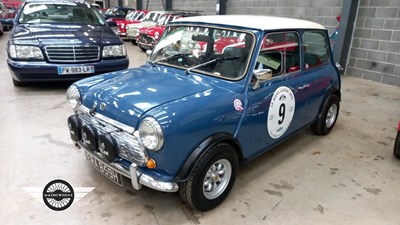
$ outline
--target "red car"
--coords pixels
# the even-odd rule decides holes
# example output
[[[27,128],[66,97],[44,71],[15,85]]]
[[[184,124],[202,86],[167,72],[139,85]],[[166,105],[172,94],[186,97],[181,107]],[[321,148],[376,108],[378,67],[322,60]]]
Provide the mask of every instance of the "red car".
[[[118,35],[123,38],[126,37],[126,28],[128,24],[138,23],[142,22],[141,21],[149,11],[147,10],[136,10],[134,13],[127,15],[125,19],[120,20],[116,21],[118,28],[118,30],[117,35]]]
[[[13,1],[3,1],[3,2],[0,6],[0,21],[5,31],[10,30],[13,26],[13,20],[18,10],[22,3],[21,2]]]
[[[139,28],[139,35],[137,36],[136,41],[140,49],[144,51],[146,50],[153,49],[154,46],[163,33],[166,26],[169,22],[177,18],[181,17],[182,16],[170,15],[166,15],[164,19],[158,22],[156,26],[154,27],[147,27]]]
[[[12,5],[14,9],[18,10],[22,4],[24,2],[12,0],[2,0],[2,1],[6,6],[6,4],[8,5]]]
[[[394,154],[396,158],[400,159],[400,122],[399,120],[397,131],[397,133],[394,146]]]
[[[139,34],[136,38],[136,42],[140,48],[144,51],[147,50],[152,49],[159,39],[164,31],[167,24],[175,19],[183,17],[196,16],[204,15],[206,14],[202,11],[198,11],[180,10],[173,10],[175,11],[170,11],[168,15],[167,13],[162,20],[161,18],[155,27],[147,27],[139,28]]]

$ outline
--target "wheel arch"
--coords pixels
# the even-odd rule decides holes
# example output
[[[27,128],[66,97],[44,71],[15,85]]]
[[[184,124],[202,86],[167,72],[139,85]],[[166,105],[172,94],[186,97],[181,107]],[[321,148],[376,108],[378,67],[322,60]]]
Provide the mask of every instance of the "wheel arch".
[[[315,119],[316,120],[320,118],[322,109],[323,109],[329,96],[334,95],[336,95],[339,99],[340,102],[341,100],[341,93],[339,89],[335,88],[331,88],[328,92],[326,92],[325,96],[324,96],[322,101],[320,105],[318,110],[318,114]]]
[[[225,143],[230,145],[235,151],[239,161],[239,163],[243,162],[242,148],[238,140],[228,133],[216,133],[203,140],[192,152],[186,160],[182,167],[180,168],[175,177],[175,180],[178,182],[186,181],[190,176],[190,175],[197,164],[199,159],[210,149],[216,145],[220,143]]]

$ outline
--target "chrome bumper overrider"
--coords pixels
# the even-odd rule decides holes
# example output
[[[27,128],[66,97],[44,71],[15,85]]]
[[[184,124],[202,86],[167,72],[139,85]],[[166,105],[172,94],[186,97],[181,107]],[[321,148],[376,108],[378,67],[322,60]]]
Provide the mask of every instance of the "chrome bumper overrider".
[[[142,173],[138,171],[138,167],[136,163],[131,163],[129,170],[127,169],[121,164],[117,162],[111,163],[107,162],[104,157],[101,153],[93,152],[89,151],[82,143],[78,142],[77,141],[76,146],[85,150],[89,154],[90,154],[98,160],[105,164],[109,165],[114,171],[130,179],[132,187],[136,190],[140,190],[143,185],[156,190],[166,192],[174,192],[178,191],[179,187],[177,183],[173,182],[166,182],[157,180],[150,176]]]

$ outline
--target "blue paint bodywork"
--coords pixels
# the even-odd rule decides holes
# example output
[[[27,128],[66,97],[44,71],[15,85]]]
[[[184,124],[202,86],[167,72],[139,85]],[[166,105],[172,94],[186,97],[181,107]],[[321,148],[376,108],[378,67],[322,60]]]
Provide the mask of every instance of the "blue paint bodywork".
[[[157,161],[157,168],[152,170],[145,168],[138,168],[142,173],[146,173],[162,181],[178,181],[185,178],[176,178],[177,174],[192,153],[203,141],[212,136],[223,133],[228,135],[242,147],[238,151],[242,162],[250,159],[270,149],[303,128],[315,121],[327,96],[335,91],[340,92],[340,79],[339,74],[332,60],[328,63],[309,70],[302,70],[277,77],[262,83],[260,88],[254,90],[251,81],[254,67],[265,31],[259,30],[252,30],[257,40],[247,74],[242,80],[232,81],[193,72],[186,74],[183,69],[162,65],[152,65],[148,63],[138,68],[102,75],[79,81],[74,84],[80,91],[82,98],[82,104],[88,108],[92,108],[95,102],[104,102],[107,106],[101,114],[137,129],[141,121],[148,116],[154,117],[161,125],[164,135],[164,147],[158,151],[148,151],[149,156]],[[274,91],[281,86],[289,87],[296,97],[296,110],[292,121],[288,129],[283,136],[277,139],[272,139],[269,135],[267,129],[267,119],[268,111]],[[242,111],[235,109],[233,103],[236,99],[240,100],[244,106]],[[309,88],[301,89],[305,84],[309,84]]]

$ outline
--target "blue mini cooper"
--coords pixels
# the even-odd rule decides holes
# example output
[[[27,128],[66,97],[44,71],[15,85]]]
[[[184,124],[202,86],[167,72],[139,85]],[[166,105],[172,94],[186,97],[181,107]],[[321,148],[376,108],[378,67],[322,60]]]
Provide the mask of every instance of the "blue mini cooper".
[[[197,210],[206,211],[218,206],[227,196],[234,185],[239,165],[252,159],[277,145],[309,125],[316,135],[327,135],[334,126],[339,113],[340,94],[340,76],[332,59],[327,30],[319,24],[302,20],[272,17],[250,16],[204,16],[179,19],[169,24],[159,41],[151,53],[146,64],[138,68],[100,75],[78,81],[67,89],[67,98],[75,113],[68,118],[70,136],[77,146],[84,149],[87,160],[101,173],[122,187],[128,177],[133,188],[139,190],[142,185],[164,192],[179,192],[184,201]]]
[[[67,0],[26,0],[16,17],[14,27],[7,45],[8,59],[8,66],[12,75],[12,79],[15,86],[20,86],[27,82],[42,81],[59,81],[76,80],[99,74],[128,68],[129,62],[124,44],[108,25],[93,5],[81,1]]]

